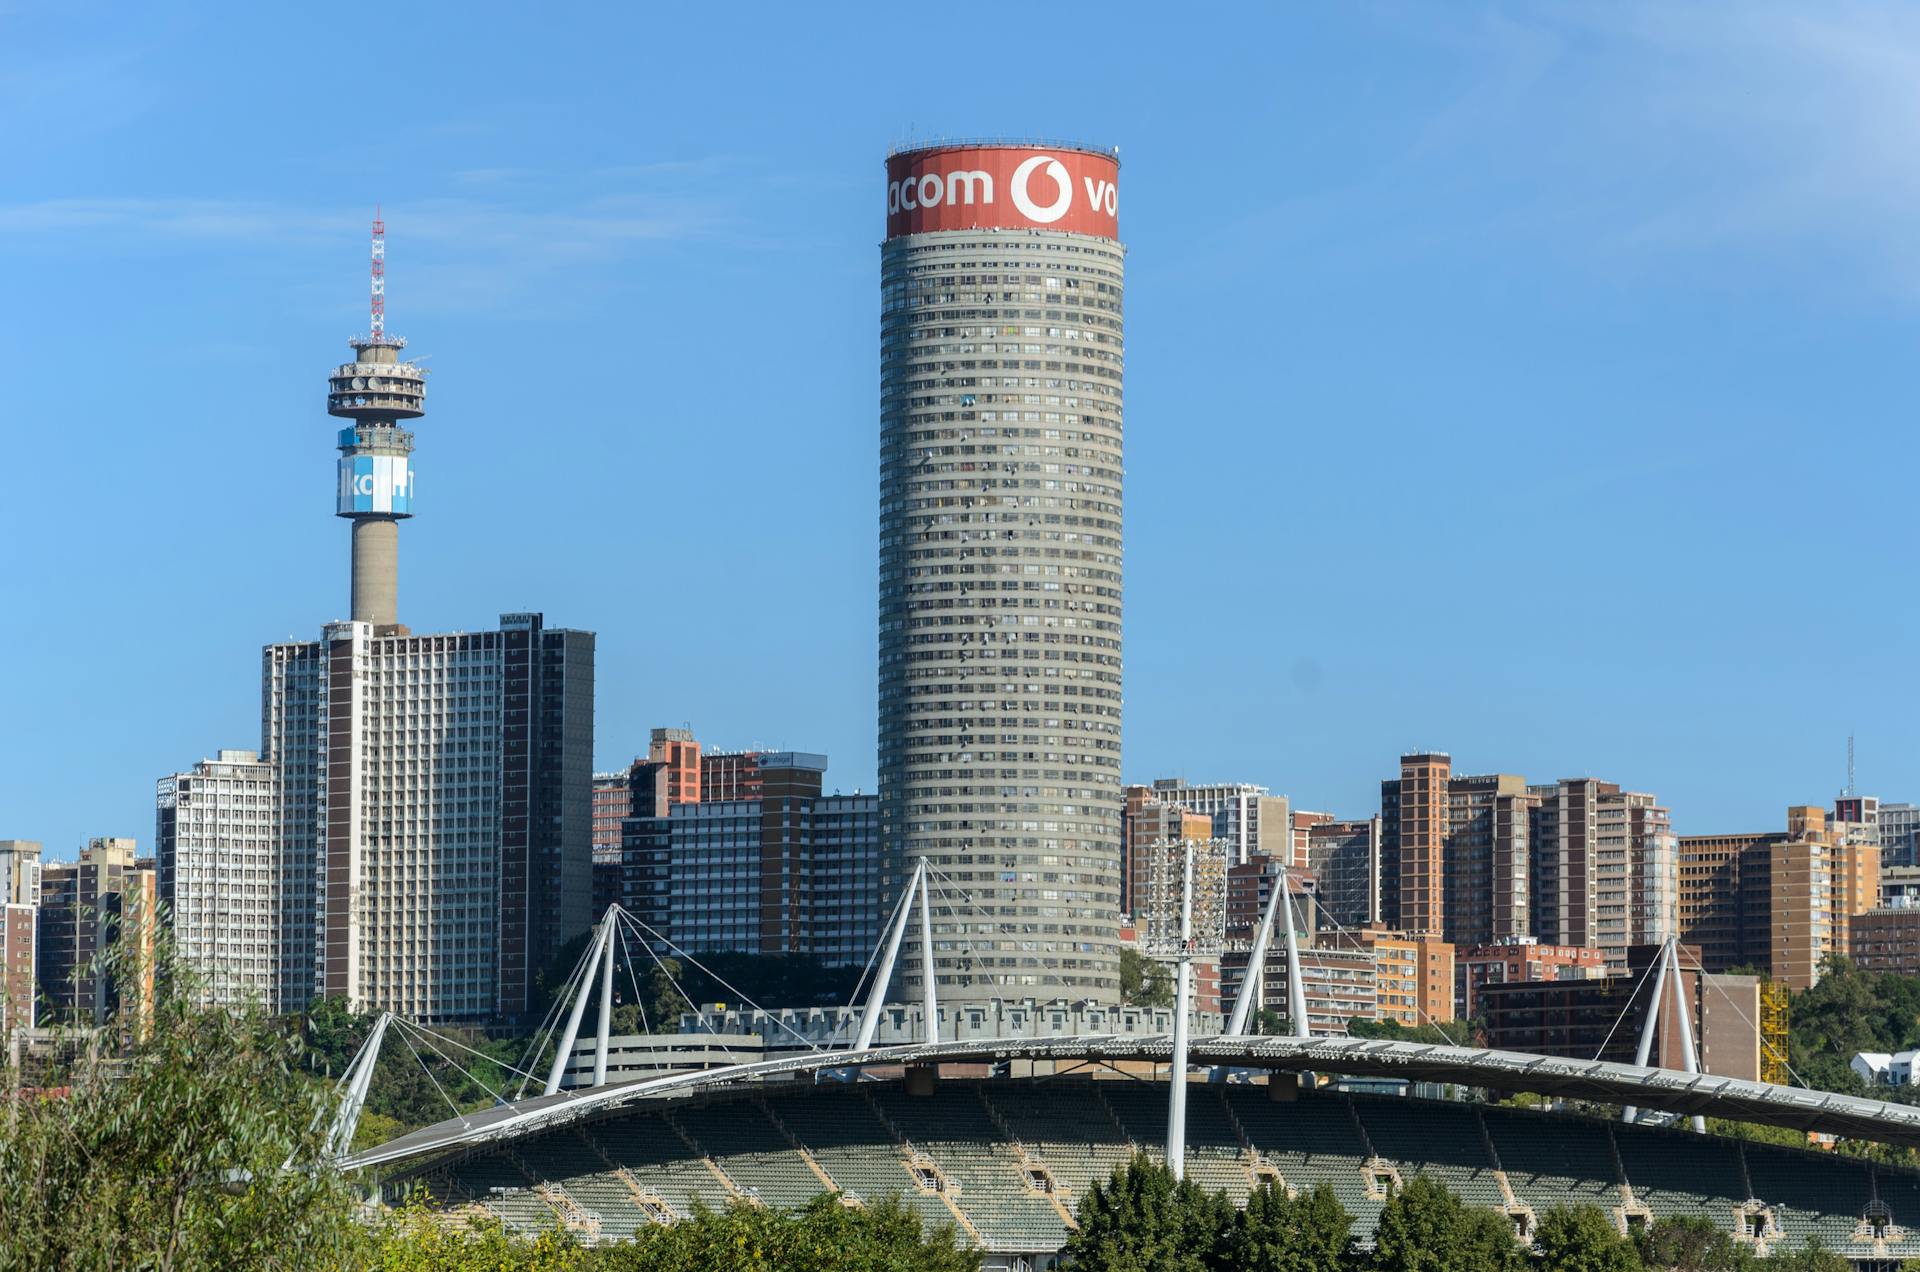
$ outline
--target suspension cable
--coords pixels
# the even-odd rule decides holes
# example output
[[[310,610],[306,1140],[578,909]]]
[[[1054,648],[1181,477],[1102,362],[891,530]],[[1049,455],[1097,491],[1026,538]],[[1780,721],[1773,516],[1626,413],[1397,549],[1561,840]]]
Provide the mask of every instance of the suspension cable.
[[[622,909],[619,913],[636,926],[636,930],[643,929],[694,966],[712,978],[724,988],[747,1004],[768,1017],[811,1050],[824,1053],[822,1048],[787,1024],[775,1014],[753,1000],[691,954],[641,920]],[[681,995],[698,1014],[697,1004],[680,988]],[[658,954],[654,953],[655,960],[659,962]]]

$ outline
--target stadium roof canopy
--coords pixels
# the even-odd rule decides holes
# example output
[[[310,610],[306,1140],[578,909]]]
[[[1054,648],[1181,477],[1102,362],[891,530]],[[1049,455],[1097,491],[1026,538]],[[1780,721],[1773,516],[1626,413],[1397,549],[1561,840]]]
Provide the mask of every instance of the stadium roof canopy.
[[[1683,1115],[1698,1114],[1920,1148],[1920,1107],[1724,1077],[1615,1063],[1386,1040],[1215,1036],[1192,1040],[1190,1064],[1283,1072],[1313,1072],[1463,1085],[1641,1107]],[[410,1165],[443,1155],[469,1152],[629,1108],[782,1078],[864,1067],[1045,1060],[1064,1065],[1169,1061],[1173,1045],[1166,1035],[1097,1035],[1023,1039],[985,1039],[815,1052],[526,1099],[436,1124],[341,1160],[347,1169]]]

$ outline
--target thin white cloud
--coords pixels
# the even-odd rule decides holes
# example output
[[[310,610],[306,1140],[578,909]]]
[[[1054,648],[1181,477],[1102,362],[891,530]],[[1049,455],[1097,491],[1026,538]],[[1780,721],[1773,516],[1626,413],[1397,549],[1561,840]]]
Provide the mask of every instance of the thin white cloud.
[[[1511,5],[1470,11],[1388,1],[1373,9],[1380,39],[1414,42],[1422,76],[1404,88],[1411,108],[1365,119],[1367,145],[1347,154],[1338,181],[1303,185],[1281,201],[1249,212],[1235,232],[1275,233],[1293,250],[1352,254],[1356,264],[1390,271],[1409,258],[1429,258],[1468,246],[1542,264],[1554,261],[1628,277],[1700,264],[1734,287],[1793,273],[1796,284],[1845,294],[1920,299],[1920,33],[1920,9],[1860,2],[1812,6],[1775,0],[1729,5],[1683,0],[1623,0],[1599,6]]]

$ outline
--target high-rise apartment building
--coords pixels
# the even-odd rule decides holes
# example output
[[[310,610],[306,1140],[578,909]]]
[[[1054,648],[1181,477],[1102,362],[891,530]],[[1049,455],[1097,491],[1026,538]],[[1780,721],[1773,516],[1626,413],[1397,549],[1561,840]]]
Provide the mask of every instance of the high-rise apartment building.
[[[1883,867],[1920,867],[1920,807],[1910,803],[1879,804],[1877,811],[1877,828]]]
[[[1381,883],[1381,818],[1375,817],[1363,820],[1321,822],[1308,828],[1305,867],[1317,883],[1318,902],[1331,923],[1355,928],[1382,922]]]
[[[37,972],[36,929],[37,907],[0,899],[0,1047],[6,1047],[18,1031],[32,1029],[36,1023],[36,976]]]
[[[826,756],[799,752],[755,752],[750,766],[736,766],[737,788],[758,791],[754,797],[671,801],[660,814],[629,817],[624,827],[622,905],[647,927],[684,951],[811,955],[830,965],[865,962],[878,938],[882,915],[878,801],[874,795],[822,795]],[[702,785],[703,793],[727,788]]]
[[[1122,912],[1137,917],[1147,890],[1153,850],[1159,846],[1193,841],[1204,842],[1214,838],[1214,819],[1183,804],[1160,798],[1153,788],[1129,785],[1126,789],[1123,815],[1122,864]]]
[[[1669,813],[1648,794],[1623,791],[1617,784],[1577,777],[1530,789],[1539,798],[1532,834],[1533,934],[1544,943],[1601,949],[1614,969],[1625,968],[1627,950],[1634,945],[1656,945],[1677,933],[1678,842],[1671,830]]]
[[[603,859],[603,854],[611,853],[616,860],[620,844],[620,823],[633,814],[632,801],[632,785],[630,771],[595,772],[592,777],[592,827],[591,840],[596,863]]]
[[[1039,996],[1117,1002],[1121,870],[1122,403],[1124,250],[1117,236],[1117,159],[1113,152],[1009,143],[923,147],[888,157],[886,238],[882,247],[879,676],[880,811],[895,889],[921,858],[969,893],[992,922],[935,920],[936,976],[943,1001]],[[920,994],[918,954],[904,968],[907,997]]]
[[[353,621],[328,625],[321,641],[270,645],[264,653],[265,750],[275,768],[281,839],[280,875],[292,918],[282,936],[281,999],[295,1005],[316,996],[343,996],[358,1007],[392,1010],[418,1020],[449,1022],[516,1016],[526,1009],[534,978],[566,942],[591,925],[591,754],[593,731],[593,633],[547,628],[541,614],[504,614],[497,632],[416,635]]]
[[[0,839],[0,904],[38,905],[40,897],[42,844],[37,841],[17,839]]]
[[[40,892],[42,844],[36,841],[0,838],[0,1046],[4,1046],[18,1029],[31,1029],[36,1023],[36,988],[37,980],[36,923]]]
[[[1182,779],[1158,779],[1148,788],[1128,787],[1128,797],[1141,790],[1149,792],[1152,800],[1207,817],[1213,823],[1209,837],[1224,841],[1231,865],[1245,863],[1257,855],[1286,859],[1289,865],[1301,864],[1292,857],[1294,826],[1287,798],[1271,795],[1265,786],[1243,783],[1190,784]]]
[[[277,1013],[305,1005],[283,1001],[278,970],[288,897],[281,887],[278,836],[280,827],[274,770],[253,751],[221,750],[215,759],[199,761],[189,770],[160,778],[156,786],[156,851],[157,891],[171,929],[175,954],[194,974],[197,995],[207,1002],[231,1005],[248,1000]],[[296,920],[309,923],[311,912],[299,909]]]
[[[1541,944],[1534,937],[1514,937],[1460,952],[1456,960],[1456,1003],[1461,1016],[1471,1019],[1478,1016],[1478,991],[1485,985],[1522,981],[1551,981],[1565,979],[1591,979],[1607,975],[1607,959],[1599,949]]]
[[[597,916],[624,897],[624,822],[631,816],[666,816],[673,805],[702,800],[703,759],[700,745],[687,728],[654,728],[651,733],[649,752],[621,772],[595,774],[593,800],[594,898],[593,913]],[[711,755],[715,780],[707,787],[708,797],[718,799],[751,785],[758,798],[757,751]]]
[[[137,858],[134,839],[98,838],[91,840],[76,862],[48,862],[41,869],[41,898],[36,918],[36,952],[38,987],[50,1023],[104,1026],[125,1007],[133,1012],[136,1029],[151,1013],[154,987],[152,957],[157,895],[152,860]],[[113,950],[119,951],[110,965],[100,961]]]
[[[1538,801],[1529,795],[1524,778],[1508,774],[1454,776],[1448,784],[1444,856],[1444,920],[1440,931],[1455,944],[1482,944],[1531,930],[1531,816]]]
[[[1401,777],[1382,782],[1380,922],[1405,931],[1431,933],[1458,945],[1483,943],[1527,932],[1530,921],[1530,817],[1535,802],[1522,778],[1512,775],[1454,776],[1450,756],[1429,751],[1401,756]]]
[[[1383,898],[1387,921],[1402,930],[1440,935],[1446,931],[1445,845],[1450,822],[1451,759],[1445,753],[1413,753],[1401,756],[1399,779],[1382,782],[1383,858]]]
[[[1824,810],[1811,805],[1789,808],[1787,831],[1755,834],[1680,837],[1678,910],[1683,939],[1698,947],[1704,967],[1712,973],[1745,966],[1766,968],[1775,980],[1795,990],[1815,984],[1827,957],[1849,952],[1851,918],[1879,905],[1879,847],[1877,841],[1829,824]]]
[[[1767,957],[1771,888],[1772,845],[1788,838],[1783,832],[1684,836],[1679,838],[1679,922],[1683,941],[1699,950],[1704,967],[1711,972],[1722,972],[1741,965],[1763,965]]]

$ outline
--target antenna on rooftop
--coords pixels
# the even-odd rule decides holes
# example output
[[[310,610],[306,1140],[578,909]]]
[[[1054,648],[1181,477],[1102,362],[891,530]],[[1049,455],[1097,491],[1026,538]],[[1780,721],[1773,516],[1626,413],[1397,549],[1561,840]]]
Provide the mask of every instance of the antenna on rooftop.
[[[376,217],[372,223],[370,275],[370,326],[371,344],[384,344],[384,259],[385,253],[384,226],[379,205],[376,204]]]
[[[1854,736],[1850,732],[1847,742],[1847,781],[1846,794],[1850,798],[1856,794],[1855,777],[1855,757]]]

